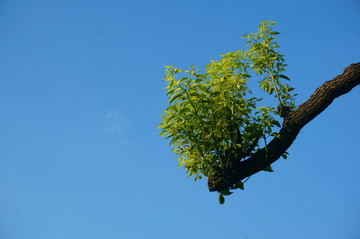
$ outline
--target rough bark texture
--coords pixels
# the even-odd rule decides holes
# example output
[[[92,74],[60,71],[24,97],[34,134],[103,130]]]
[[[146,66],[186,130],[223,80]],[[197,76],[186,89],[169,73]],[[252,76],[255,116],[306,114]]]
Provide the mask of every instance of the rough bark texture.
[[[315,91],[306,102],[302,104],[295,110],[289,113],[284,119],[283,126],[280,130],[280,138],[275,138],[267,145],[267,158],[266,156],[265,148],[259,150],[250,157],[245,160],[238,163],[236,169],[234,169],[232,175],[221,175],[217,174],[209,176],[208,183],[209,191],[220,191],[231,188],[236,183],[264,169],[280,158],[283,154],[291,145],[302,128],[328,107],[336,98],[351,91],[356,86],[360,84],[360,63],[355,63],[347,67],[341,75],[337,76],[332,80],[326,82]]]

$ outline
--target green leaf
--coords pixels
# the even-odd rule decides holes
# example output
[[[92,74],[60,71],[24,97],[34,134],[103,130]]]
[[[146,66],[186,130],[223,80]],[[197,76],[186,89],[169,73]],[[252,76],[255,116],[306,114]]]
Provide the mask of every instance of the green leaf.
[[[270,32],[269,35],[279,35],[281,33],[274,31],[272,32]]]
[[[171,139],[170,144],[172,145],[176,145],[179,141],[180,140],[184,137],[181,135],[176,135]]]
[[[240,188],[238,189],[244,190],[244,184],[240,181],[235,184],[235,188]]]
[[[178,114],[180,116],[186,113],[192,111],[188,108],[184,108],[180,110]]]
[[[219,192],[218,199],[218,200],[221,205],[224,204],[225,200],[224,196],[220,193]]]
[[[273,124],[280,128],[281,128],[281,124],[276,120],[273,120],[272,123]]]
[[[280,134],[278,133],[273,132],[272,134],[271,132],[271,136],[273,136],[277,138],[282,139]]]
[[[174,93],[176,89],[172,88],[173,89],[169,89],[167,93],[167,95],[170,95]]]
[[[175,134],[174,132],[170,132],[165,138],[166,139],[173,137]]]
[[[267,167],[263,169],[263,171],[272,172],[274,172],[271,166],[270,165],[268,166]]]
[[[222,195],[226,195],[227,196],[232,194],[234,192],[230,192],[229,190],[224,190],[220,192]]]
[[[178,92],[176,93],[169,99],[169,103],[171,103],[182,95],[182,92]]]
[[[282,156],[282,158],[287,159],[288,155],[288,152],[285,152]]]
[[[286,76],[281,74],[282,75],[279,75],[280,78],[290,81],[290,78]]]
[[[294,90],[294,88],[290,87],[288,89],[287,87],[287,92],[290,92]]]

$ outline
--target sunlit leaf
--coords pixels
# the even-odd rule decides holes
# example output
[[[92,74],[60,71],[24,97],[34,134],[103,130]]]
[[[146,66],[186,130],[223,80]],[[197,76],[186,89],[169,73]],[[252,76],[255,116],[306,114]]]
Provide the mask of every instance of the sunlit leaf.
[[[169,103],[171,103],[175,100],[181,96],[182,96],[182,92],[178,92],[176,93],[169,99]]]

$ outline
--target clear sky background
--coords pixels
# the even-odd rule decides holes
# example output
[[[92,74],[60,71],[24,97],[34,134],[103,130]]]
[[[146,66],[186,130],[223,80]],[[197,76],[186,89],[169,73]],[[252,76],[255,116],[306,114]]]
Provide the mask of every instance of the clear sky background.
[[[359,0],[249,1],[155,0],[151,1],[109,0],[65,0],[61,1],[41,0],[14,1],[2,0],[0,6],[0,239],[182,239],[186,238],[291,239],[313,238],[320,239],[360,239],[360,162],[359,149],[360,87],[336,100],[329,108],[304,128],[289,151],[290,155],[287,160],[280,160],[273,165],[275,173],[260,172],[245,184],[245,191],[239,191],[228,197],[224,205],[218,205],[216,193],[207,192],[206,180],[195,182],[187,178],[183,169],[178,169],[167,140],[159,137],[158,126],[161,114],[167,105],[163,82],[164,66],[173,64],[184,69],[191,64],[201,67],[220,55],[244,47],[244,41],[239,38],[245,33],[255,32],[260,21],[265,20],[277,21],[276,30],[281,32],[279,43],[289,65],[287,73],[293,80],[291,84],[298,90],[297,104],[302,103],[324,82],[342,73],[345,67],[360,60],[360,4]]]

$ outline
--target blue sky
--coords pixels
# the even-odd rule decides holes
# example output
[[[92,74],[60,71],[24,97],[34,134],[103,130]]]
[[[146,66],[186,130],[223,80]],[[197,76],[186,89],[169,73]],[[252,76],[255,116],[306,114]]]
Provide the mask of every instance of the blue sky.
[[[82,0],[46,1],[42,0],[14,1],[1,0],[0,5],[0,226],[0,239],[109,239],[177,238],[300,239],[306,238],[329,239],[360,239],[360,164],[358,152],[360,107],[360,87],[338,99],[324,112],[304,128],[289,151],[290,155],[287,160],[280,160],[273,165],[275,173],[262,172],[252,177],[246,184],[245,191],[236,192],[222,205],[217,204],[217,194],[207,192],[206,179],[196,182],[186,177],[184,170],[178,168],[167,141],[159,137],[158,125],[161,113],[167,105],[163,80],[165,65],[174,65],[185,68],[192,64],[200,67],[224,53],[242,48],[244,43],[240,36],[257,30],[257,26],[261,20],[277,20],[276,30],[281,32],[279,43],[289,65],[287,73],[298,93],[297,104],[304,102],[318,86],[339,74],[351,63],[359,62],[360,50],[359,42],[360,4],[358,0],[250,1],[233,0],[215,1],[174,1]]]

